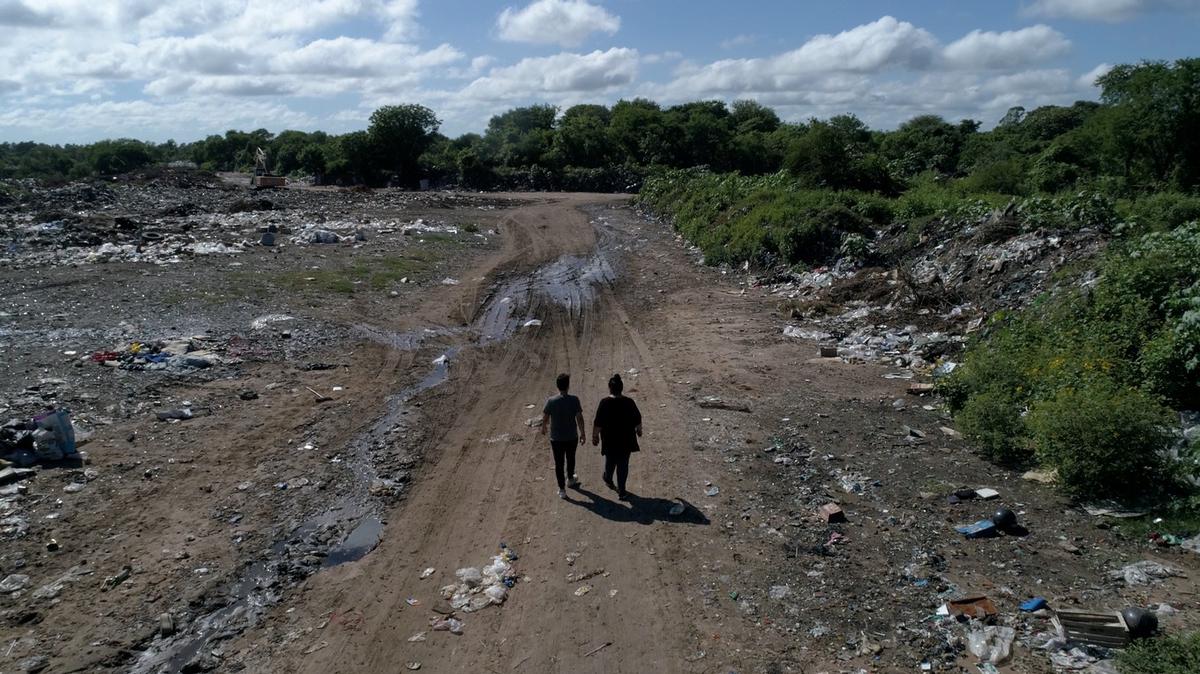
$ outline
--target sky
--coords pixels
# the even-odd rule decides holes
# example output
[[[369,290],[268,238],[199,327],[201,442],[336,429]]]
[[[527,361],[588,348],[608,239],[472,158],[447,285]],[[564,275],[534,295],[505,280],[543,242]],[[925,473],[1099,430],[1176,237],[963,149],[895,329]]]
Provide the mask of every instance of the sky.
[[[891,128],[918,114],[977,119],[990,128],[1012,106],[1034,107],[1099,97],[1093,81],[1114,64],[1193,57],[1200,34],[1200,0],[857,0],[850,2],[795,0],[515,0],[0,0],[0,141],[79,143],[118,137],[187,142],[230,129],[317,130],[339,133],[366,128],[371,112],[384,104],[418,103],[435,110],[447,136],[483,130],[491,116],[520,105],[547,103],[562,107],[645,96],[666,105],[688,101],[753,99],[772,106],[789,122],[852,112],[875,128]]]

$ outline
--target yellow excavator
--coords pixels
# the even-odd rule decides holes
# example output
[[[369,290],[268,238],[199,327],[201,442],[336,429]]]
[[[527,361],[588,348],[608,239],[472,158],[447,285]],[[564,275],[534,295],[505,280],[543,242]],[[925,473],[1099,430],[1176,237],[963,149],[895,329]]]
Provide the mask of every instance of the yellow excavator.
[[[254,173],[251,179],[251,186],[256,189],[273,188],[280,188],[286,186],[286,177],[273,175],[269,172],[267,153],[260,147],[255,150],[256,161]]]

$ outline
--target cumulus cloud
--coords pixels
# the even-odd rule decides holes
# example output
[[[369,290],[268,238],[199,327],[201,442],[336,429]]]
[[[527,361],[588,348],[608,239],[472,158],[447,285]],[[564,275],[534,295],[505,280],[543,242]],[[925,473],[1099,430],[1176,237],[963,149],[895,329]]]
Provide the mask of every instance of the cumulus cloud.
[[[697,96],[723,92],[755,92],[778,91],[795,88],[830,75],[879,72],[890,69],[908,69],[921,70],[931,65],[938,55],[938,42],[929,32],[889,16],[835,35],[817,35],[798,48],[770,58],[738,59],[725,59],[702,66],[687,64],[681,66],[671,88],[683,96],[690,92]]]
[[[1200,10],[1200,0],[1035,0],[1023,10],[1029,15],[1115,23],[1128,20],[1143,13],[1159,10]]]
[[[1009,69],[1043,62],[1062,55],[1069,51],[1071,43],[1063,34],[1045,25],[1041,24],[1015,31],[991,32],[975,30],[944,48],[944,55],[948,63],[955,67],[991,70],[996,69]]]
[[[462,95],[475,100],[505,100],[545,94],[558,94],[588,92],[597,92],[632,83],[638,72],[638,50],[623,48],[612,48],[606,51],[596,51],[586,54],[562,53],[548,57],[526,58],[512,66],[492,69],[487,76],[476,79],[463,90]]]
[[[615,34],[620,29],[620,18],[610,13],[603,8],[583,0],[537,0],[522,9],[506,8],[497,18],[497,27],[500,38],[507,41],[537,44],[555,44],[565,47],[578,47],[593,33]]]
[[[29,138],[53,143],[86,141],[97,138],[135,135],[143,139],[162,140],[174,136],[180,131],[179,120],[187,120],[187,130],[193,137],[219,133],[231,128],[311,129],[316,127],[318,120],[310,115],[280,104],[252,100],[248,101],[209,97],[169,103],[163,103],[145,100],[88,102],[62,107],[28,105],[0,108],[0,128],[7,127],[24,131]]]

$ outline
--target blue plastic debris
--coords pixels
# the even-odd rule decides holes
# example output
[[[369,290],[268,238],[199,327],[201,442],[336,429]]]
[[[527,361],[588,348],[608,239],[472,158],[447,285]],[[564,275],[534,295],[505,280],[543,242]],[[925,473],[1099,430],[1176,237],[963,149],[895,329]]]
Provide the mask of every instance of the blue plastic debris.
[[[1023,602],[1020,606],[1020,610],[1024,612],[1034,612],[1048,607],[1046,599],[1040,597],[1036,597]]]
[[[956,527],[956,531],[970,539],[991,537],[997,535],[997,528],[994,522],[989,519],[984,519],[970,525]]]

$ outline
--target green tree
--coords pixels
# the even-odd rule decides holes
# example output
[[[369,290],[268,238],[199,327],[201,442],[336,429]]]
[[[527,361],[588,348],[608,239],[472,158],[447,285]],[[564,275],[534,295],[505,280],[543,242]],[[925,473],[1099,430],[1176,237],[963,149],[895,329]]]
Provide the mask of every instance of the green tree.
[[[597,168],[613,163],[616,153],[615,145],[609,131],[610,112],[606,107],[599,105],[577,105],[568,109],[559,121],[557,133],[554,139],[554,150],[566,166]]]
[[[419,157],[430,147],[441,122],[430,108],[415,104],[383,106],[371,114],[368,135],[372,154],[378,166],[392,181],[409,186],[415,185],[419,179]]]
[[[1114,141],[1127,177],[1142,179],[1162,184],[1172,181],[1182,187],[1189,188],[1200,184],[1200,139],[1194,131],[1200,127],[1200,58],[1176,60],[1173,65],[1165,62],[1144,62],[1140,64],[1118,66],[1097,80],[1102,90],[1102,101],[1111,107],[1113,114],[1110,119]]]

